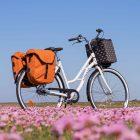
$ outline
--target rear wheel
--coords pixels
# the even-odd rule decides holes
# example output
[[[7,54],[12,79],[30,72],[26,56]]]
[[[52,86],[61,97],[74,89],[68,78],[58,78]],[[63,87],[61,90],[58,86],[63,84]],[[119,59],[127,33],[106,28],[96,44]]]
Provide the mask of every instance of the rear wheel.
[[[87,86],[87,95],[88,99],[93,107],[94,108],[102,108],[127,107],[128,103],[128,97],[129,99],[128,91],[128,87],[126,82],[120,73],[113,69],[109,68],[107,69],[102,69],[103,74],[110,89],[111,89],[112,93],[106,92],[105,91],[105,87],[106,87],[99,72],[100,71],[97,71],[93,72],[89,78]]]
[[[44,85],[33,87],[22,88],[22,83],[24,80],[26,72],[25,70],[21,71],[17,80],[16,89],[16,93],[18,101],[21,107],[24,109],[31,107],[39,107],[51,105],[60,107],[62,104],[64,99],[62,98],[64,97],[56,96],[49,95],[44,92],[44,93],[42,92],[43,90],[40,91],[40,89],[51,88],[65,88],[62,77],[61,76],[58,72],[55,77],[54,82],[46,85]]]

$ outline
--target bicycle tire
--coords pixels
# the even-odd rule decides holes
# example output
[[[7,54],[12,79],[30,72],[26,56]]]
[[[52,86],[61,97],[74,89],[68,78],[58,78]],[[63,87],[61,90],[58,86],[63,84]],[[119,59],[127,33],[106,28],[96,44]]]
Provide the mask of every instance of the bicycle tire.
[[[87,98],[93,108],[96,109],[100,107],[97,107],[96,102],[95,104],[95,99],[93,99],[94,97],[93,98],[94,93],[92,93],[92,89],[91,89],[95,80],[99,75],[99,71],[97,70],[95,70],[90,76],[87,83]],[[129,92],[128,86],[125,80],[121,74],[117,71],[115,69],[109,68],[106,68],[102,69],[103,73],[107,72],[111,73],[117,77],[121,82],[124,88],[125,92],[125,98],[123,106],[125,108],[128,106]]]
[[[23,98],[21,94],[21,84],[26,72],[24,69],[19,73],[16,84],[16,93],[17,99],[19,104],[22,109],[26,109],[29,107],[24,103]],[[65,88],[65,85],[61,75],[58,73],[57,73],[55,77],[55,78],[58,83],[59,88]],[[58,107],[62,106],[62,104],[63,102],[60,103],[59,101],[57,104]],[[52,97],[53,99],[53,96]]]

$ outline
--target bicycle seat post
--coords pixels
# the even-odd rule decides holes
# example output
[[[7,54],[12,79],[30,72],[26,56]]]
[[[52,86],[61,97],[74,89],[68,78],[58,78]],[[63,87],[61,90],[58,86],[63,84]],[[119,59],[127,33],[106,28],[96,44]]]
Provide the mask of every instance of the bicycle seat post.
[[[58,61],[60,61],[60,57],[59,52],[55,52],[57,60]]]

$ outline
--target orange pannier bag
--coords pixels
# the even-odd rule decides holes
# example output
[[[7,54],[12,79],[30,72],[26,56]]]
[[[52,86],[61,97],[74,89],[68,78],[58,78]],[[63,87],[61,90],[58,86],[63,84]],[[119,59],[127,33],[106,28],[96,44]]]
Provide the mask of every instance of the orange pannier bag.
[[[25,65],[25,60],[22,60],[25,58],[25,54],[21,52],[16,52],[15,54],[11,56],[12,66],[12,68],[15,81],[16,80],[19,73],[24,67]]]
[[[15,82],[16,84],[18,75],[20,73],[22,69],[26,67],[25,57],[25,53],[19,52],[17,52],[11,56],[12,66],[13,73]],[[29,81],[27,77],[27,76],[26,74],[21,84],[22,89],[23,88],[32,87],[33,86]]]
[[[27,51],[26,55],[27,71],[27,76],[30,82],[35,85],[48,84],[54,81],[55,73],[55,53],[51,50],[45,50],[35,49],[31,49]]]

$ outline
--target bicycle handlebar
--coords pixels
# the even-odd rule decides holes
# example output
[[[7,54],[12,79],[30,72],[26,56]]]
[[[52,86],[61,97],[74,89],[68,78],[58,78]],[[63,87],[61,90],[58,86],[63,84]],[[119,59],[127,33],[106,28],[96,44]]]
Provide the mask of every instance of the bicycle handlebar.
[[[87,37],[85,37],[80,34],[81,35],[79,35],[76,37],[74,37],[67,40],[70,41],[78,41],[73,44],[77,43],[80,43],[84,41],[88,44],[90,44],[90,42],[85,38]],[[96,28],[97,36],[96,35],[95,39],[98,39],[101,33],[103,32],[104,34],[104,31],[102,29],[98,28],[97,30]]]
[[[68,39],[68,41],[76,41],[81,42],[81,39],[85,38],[81,35],[79,35],[76,37]]]
[[[97,31],[95,32],[99,33],[103,32],[103,30],[99,28],[95,30]]]
[[[97,40],[102,32],[104,36],[104,31],[102,29],[98,28],[97,30],[96,28],[97,36],[96,35],[95,40],[96,38]]]

